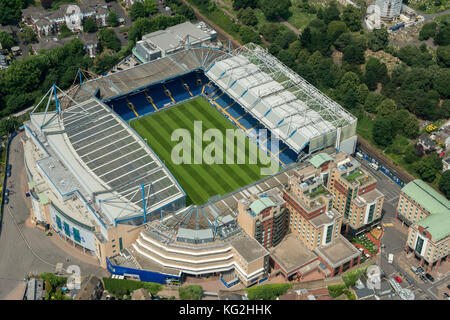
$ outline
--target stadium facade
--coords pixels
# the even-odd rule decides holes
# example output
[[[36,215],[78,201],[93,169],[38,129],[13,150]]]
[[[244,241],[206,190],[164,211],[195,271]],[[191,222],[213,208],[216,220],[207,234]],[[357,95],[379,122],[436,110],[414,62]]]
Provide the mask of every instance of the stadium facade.
[[[135,275],[146,281],[166,282],[187,275],[220,274],[227,285],[239,281],[249,285],[266,279],[269,269],[269,252],[253,238],[246,234],[237,223],[237,203],[231,204],[238,197],[245,197],[277,187],[284,188],[294,167],[302,165],[302,159],[321,150],[340,150],[353,154],[356,143],[356,119],[336,103],[324,95],[259,46],[249,44],[235,51],[223,51],[208,46],[183,49],[171,55],[110,75],[90,80],[57,95],[58,89],[55,85],[35,108],[25,126],[26,133],[23,137],[25,160],[35,223],[49,225],[57,233],[75,246],[98,257],[100,264],[112,273]],[[186,193],[157,155],[137,133],[128,125],[128,121],[172,106],[201,95],[285,168],[274,176],[241,190],[237,194],[211,200],[200,207],[186,206]],[[260,129],[269,129],[270,135],[281,140],[280,153],[271,153],[270,144],[259,139]]]

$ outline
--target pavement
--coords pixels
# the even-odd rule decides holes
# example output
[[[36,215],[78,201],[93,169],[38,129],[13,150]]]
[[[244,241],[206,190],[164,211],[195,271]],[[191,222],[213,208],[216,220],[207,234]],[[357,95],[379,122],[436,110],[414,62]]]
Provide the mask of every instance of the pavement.
[[[385,201],[383,207],[384,215],[382,221],[384,232],[381,242],[385,247],[381,249],[381,254],[376,257],[375,260],[387,276],[391,276],[398,275],[402,278],[407,277],[414,283],[411,286],[406,280],[401,285],[412,290],[415,294],[415,300],[442,299],[442,293],[446,292],[442,287],[446,287],[450,282],[450,273],[446,270],[441,273],[435,270],[431,273],[436,279],[434,283],[428,282],[426,284],[410,270],[411,266],[418,266],[418,260],[414,258],[407,259],[404,250],[407,238],[408,231],[408,227],[395,217],[395,213],[399,198],[401,188],[381,172],[373,169],[366,160],[360,160],[363,167],[373,175],[377,181],[377,187],[385,196]],[[388,264],[388,256],[390,253],[394,254],[394,264]],[[449,264],[449,261],[444,264]]]
[[[12,165],[11,176],[7,182],[7,187],[10,191],[9,204],[5,207],[0,236],[0,300],[9,299],[20,299],[22,292],[19,296],[17,293],[23,285],[25,276],[31,273],[38,274],[45,272],[54,272],[57,263],[63,263],[64,269],[71,265],[76,265],[80,267],[82,277],[91,274],[101,277],[108,276],[108,272],[99,266],[96,258],[86,255],[74,248],[56,235],[49,237],[40,229],[34,227],[29,223],[31,203],[29,198],[24,197],[27,190],[27,180],[24,166],[23,149],[20,139],[23,133],[16,136],[11,143],[10,161]]]

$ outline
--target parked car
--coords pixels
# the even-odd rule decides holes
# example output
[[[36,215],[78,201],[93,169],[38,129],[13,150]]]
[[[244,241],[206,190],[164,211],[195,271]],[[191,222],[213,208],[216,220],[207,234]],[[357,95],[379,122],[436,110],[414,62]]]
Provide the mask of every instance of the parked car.
[[[10,177],[11,175],[11,171],[7,171],[6,173],[7,177]]]
[[[7,164],[6,166],[6,170],[11,170],[11,166],[12,168],[11,164]]]
[[[412,266],[410,268],[417,276],[419,274],[418,269],[416,267]]]
[[[394,279],[399,283],[403,282],[402,281],[402,279],[400,277],[396,276],[394,276]]]
[[[5,189],[5,196],[8,196],[9,194],[9,190],[7,189]]]
[[[449,299],[450,296],[446,293],[443,293],[443,297],[447,299]]]
[[[425,273],[427,274],[425,275],[427,279],[428,279],[432,282],[434,282],[434,279],[429,273]]]
[[[447,287],[450,291],[450,284],[448,284]]]
[[[411,285],[413,284],[413,281],[411,279],[407,278],[404,279]]]
[[[419,274],[424,275],[425,273],[425,272],[421,266],[417,267],[417,270]]]
[[[9,202],[9,198],[5,197],[4,200],[4,204],[8,204]]]
[[[427,278],[423,275],[421,275],[420,278],[424,283],[428,283],[428,282]]]

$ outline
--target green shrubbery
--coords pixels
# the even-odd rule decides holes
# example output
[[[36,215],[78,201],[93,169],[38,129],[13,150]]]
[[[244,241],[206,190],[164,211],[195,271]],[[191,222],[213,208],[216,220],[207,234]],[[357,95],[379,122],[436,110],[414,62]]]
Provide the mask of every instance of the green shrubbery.
[[[338,284],[336,285],[329,285],[328,287],[328,291],[331,297],[336,298],[340,296],[344,291],[346,289],[346,285],[344,284]]]
[[[188,285],[190,286],[180,287],[179,289],[179,293],[180,299],[185,300],[200,300],[203,294],[203,288],[199,285]]]
[[[164,288],[160,283],[145,282],[130,280],[122,279],[102,278],[105,286],[105,290],[112,294],[117,298],[121,299],[125,295],[129,296],[133,291],[138,289],[143,288],[149,291],[153,295],[155,295]]]
[[[292,285],[290,284],[267,284],[262,286],[252,287],[247,289],[248,295],[248,299],[251,300],[275,300],[278,296],[283,295],[286,291],[292,287]]]

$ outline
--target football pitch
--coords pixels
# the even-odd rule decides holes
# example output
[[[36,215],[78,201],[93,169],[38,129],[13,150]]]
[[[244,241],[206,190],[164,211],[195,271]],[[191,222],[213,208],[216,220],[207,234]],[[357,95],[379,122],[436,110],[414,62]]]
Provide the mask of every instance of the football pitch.
[[[223,156],[223,164],[193,164],[194,154],[194,121],[202,121],[202,132],[214,127],[222,132],[223,140],[223,152],[226,150],[225,136],[226,129],[237,129],[228,119],[212,106],[201,96],[165,110],[131,121],[130,125],[148,144],[169,169],[187,194],[187,204],[205,204],[213,195],[224,195],[265,177],[261,174],[260,169],[267,166],[260,163],[254,164],[249,164],[249,146],[254,143],[246,138],[245,164],[237,164],[237,146],[234,142],[234,152],[235,160],[232,165],[226,163],[225,152]],[[189,130],[191,140],[191,164],[174,164],[171,155],[173,147],[180,141],[171,141],[172,132],[180,128]],[[203,151],[210,142],[203,142],[201,150]]]

